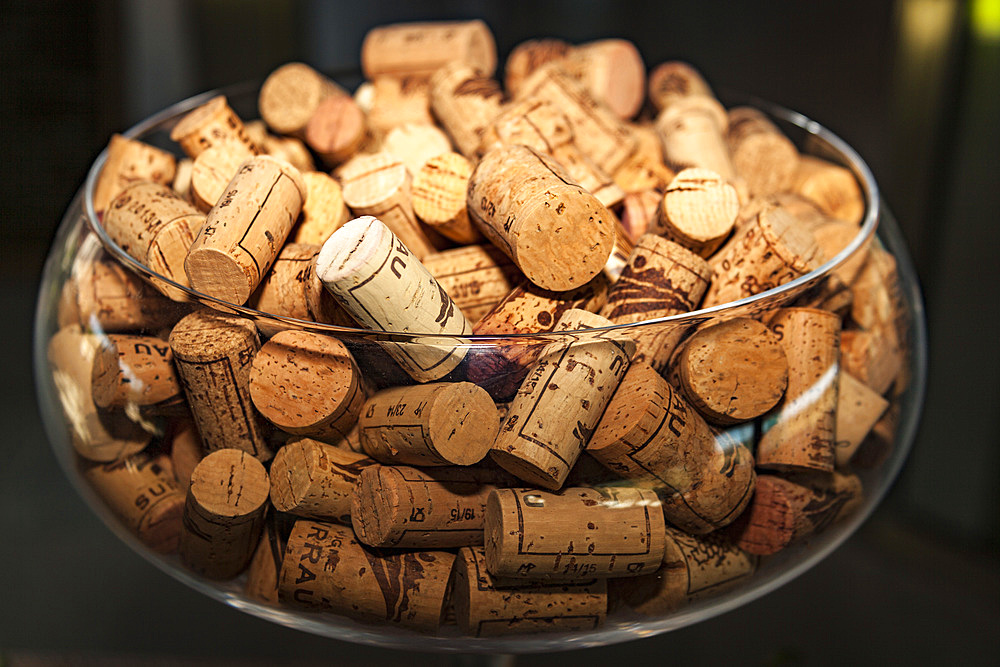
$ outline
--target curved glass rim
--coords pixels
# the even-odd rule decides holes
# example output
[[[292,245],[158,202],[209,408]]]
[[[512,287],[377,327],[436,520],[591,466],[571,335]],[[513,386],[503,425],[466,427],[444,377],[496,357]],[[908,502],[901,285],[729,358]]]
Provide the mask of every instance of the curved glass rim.
[[[116,259],[147,278],[151,278],[187,295],[197,302],[211,304],[219,309],[258,320],[271,320],[295,327],[333,334],[363,336],[434,337],[438,339],[458,339],[468,344],[489,343],[503,339],[556,339],[575,333],[626,330],[660,324],[681,323],[690,319],[713,316],[728,310],[742,308],[795,290],[829,273],[858,251],[873,234],[877,226],[881,203],[879,190],[871,170],[859,154],[837,135],[817,122],[800,113],[756,97],[748,98],[755,106],[775,117],[783,119],[826,142],[846,160],[848,169],[857,177],[866,201],[865,213],[857,234],[839,253],[811,271],[788,282],[755,295],[693,311],[635,322],[578,330],[532,333],[517,333],[500,335],[448,334],[437,332],[418,332],[374,331],[306,320],[274,314],[225,301],[192,289],[154,271],[128,254],[110,238],[96,214],[93,201],[95,187],[107,157],[107,146],[102,150],[90,168],[83,187],[83,211],[89,225],[104,246]],[[251,81],[223,88],[204,92],[181,101],[141,121],[121,134],[128,138],[136,138],[220,95],[232,96],[251,93],[257,85]]]

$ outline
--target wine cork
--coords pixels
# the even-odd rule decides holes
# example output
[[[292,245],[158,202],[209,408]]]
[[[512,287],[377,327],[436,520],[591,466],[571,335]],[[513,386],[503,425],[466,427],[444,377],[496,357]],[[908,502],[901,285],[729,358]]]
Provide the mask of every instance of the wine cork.
[[[515,46],[508,56],[504,68],[504,84],[508,94],[514,97],[518,96],[525,80],[534,72],[547,63],[560,60],[566,56],[573,49],[570,44],[562,40],[551,38],[525,40]]]
[[[243,163],[255,156],[245,145],[228,143],[211,146],[204,150],[194,159],[190,190],[192,200],[200,211],[209,212],[227,191],[228,185]]]
[[[304,130],[303,137],[308,146],[313,149],[326,165],[332,167],[347,161],[360,150],[367,137],[367,126],[365,116],[354,99],[344,94],[335,94],[327,97],[318,103]]]
[[[423,264],[459,307],[469,322],[477,322],[509,293],[523,278],[520,272],[508,257],[495,246],[487,244],[461,247],[425,256]]]
[[[717,534],[698,536],[689,535],[668,526],[664,562],[656,573],[636,578],[615,580],[609,583],[609,597],[613,600],[620,600],[633,610],[645,615],[662,615],[676,610],[695,600],[721,593],[743,583],[757,571],[758,558],[741,550]]]
[[[660,234],[706,258],[713,254],[731,232],[740,209],[740,202],[735,188],[726,182],[716,173],[706,169],[688,168],[679,172],[668,186],[658,209],[653,232]]]
[[[854,513],[863,501],[863,489],[858,476],[834,472],[830,474],[815,474],[799,476],[790,479],[764,474],[760,475],[753,501],[743,516],[727,530],[727,534],[739,548],[748,553],[764,556],[774,554],[790,545],[822,530]]]
[[[895,336],[895,332],[890,327],[878,327],[872,330],[846,330],[842,332],[840,343],[841,362],[843,369],[880,394],[887,392],[903,368],[904,352]]]
[[[210,147],[228,143],[243,144],[253,155],[261,155],[261,150],[250,138],[241,120],[229,105],[226,96],[219,95],[193,110],[183,117],[171,131],[170,138],[179,144],[184,152],[193,159]]]
[[[249,382],[250,395],[258,411],[273,424],[284,431],[328,441],[336,441],[346,436],[354,425],[366,397],[360,370],[345,346],[336,338],[304,331],[286,330],[277,333],[258,350],[253,358]]]
[[[713,258],[714,276],[703,302],[703,307],[708,307],[758,294],[783,284],[807,273],[818,265],[822,255],[810,231],[801,228],[790,214],[780,208],[767,207],[740,233],[742,234]]]
[[[821,251],[826,260],[832,259],[855,240],[860,231],[857,225],[832,218],[827,218],[812,229],[813,234]],[[851,284],[855,282],[865,265],[872,237],[868,238],[856,252],[831,271],[845,284]],[[867,289],[860,289],[858,295],[863,297],[873,294]]]
[[[696,310],[709,284],[711,273],[707,263],[700,257],[681,246],[660,236],[648,234],[640,238],[619,278],[609,289],[607,302],[599,313],[616,325],[669,316]],[[669,323],[644,328],[633,333],[637,348],[635,359],[646,362],[659,371],[665,369],[673,351],[688,327]]]
[[[309,150],[301,140],[295,137],[274,135],[267,131],[267,124],[262,120],[258,119],[245,124],[245,128],[252,141],[262,149],[263,153],[290,163],[301,172],[313,171],[317,168]]]
[[[365,327],[379,331],[440,334],[443,338],[411,341],[377,341],[393,359],[417,381],[432,381],[444,377],[460,363],[466,354],[466,348],[446,336],[463,336],[471,333],[472,327],[444,290],[386,225],[370,215],[348,222],[331,236],[316,259],[317,272],[326,287],[340,302],[344,309]]]
[[[175,175],[171,185],[174,192],[186,202],[193,204],[193,198],[190,192],[192,170],[194,161],[190,158],[186,157],[177,161]]]
[[[478,69],[486,76],[492,76],[496,68],[497,60],[496,47],[493,36],[488,26],[481,20],[401,23],[376,27],[367,33],[361,46],[361,64],[365,77],[370,80],[380,75],[403,76],[429,76],[440,68],[457,61]]]
[[[266,313],[313,322],[333,324],[341,326],[355,327],[356,323],[340,306],[334,297],[324,287],[315,269],[315,260],[322,246],[308,244],[286,243],[272,265],[271,269],[246,305]],[[272,326],[261,320],[260,326],[273,336]]]
[[[270,498],[276,510],[302,517],[335,522],[350,525],[355,484],[364,470],[375,465],[375,461],[365,456],[308,438],[301,438],[287,444],[278,451],[270,467]]]
[[[272,72],[262,84],[258,98],[258,107],[263,119],[271,129],[280,134],[303,136],[307,125],[323,101],[332,97],[346,97],[347,93],[337,84],[308,65],[298,62],[293,62],[281,66]]]
[[[257,331],[252,322],[242,318],[200,309],[183,318],[171,332],[169,340],[178,374],[181,378],[191,410],[207,451],[229,448],[238,448],[266,461],[274,455],[267,443],[264,423],[253,407],[249,391],[251,362],[260,346]]]
[[[493,577],[487,569],[485,551],[480,547],[468,547],[460,550],[455,560],[454,589],[452,593],[458,624],[463,634],[483,637],[544,632],[567,632],[596,629],[603,623],[607,613],[607,580],[602,578],[569,583],[544,584],[506,581]]]
[[[107,332],[126,332],[155,331],[172,325],[189,311],[187,304],[175,303],[115,260],[88,260],[74,266],[72,279],[66,284],[60,305],[59,321],[61,325],[77,323],[91,329]]]
[[[350,514],[355,533],[360,541],[371,546],[419,549],[442,549],[483,544],[484,514],[487,497],[494,488],[514,485],[517,481],[498,470],[475,468],[452,467],[423,470],[405,466],[373,466],[361,472],[354,493]]]
[[[670,106],[675,102],[683,98],[697,95],[714,98],[714,94],[698,70],[691,65],[681,61],[667,61],[656,66],[649,71],[648,80],[648,95],[649,99],[657,111],[662,111]]]
[[[765,196],[790,189],[798,169],[798,152],[793,143],[760,111],[751,107],[735,107],[728,110],[728,122],[726,138],[734,168],[746,184],[752,196]]]
[[[392,76],[377,76],[368,84],[362,84],[355,93],[354,99],[366,115],[370,146],[366,145],[366,150],[373,151],[379,150],[378,144],[385,135],[394,128],[408,123],[421,124],[435,124],[430,107],[430,89],[427,77],[409,76],[399,78]]]
[[[260,539],[262,531],[269,487],[268,475],[260,461],[243,451],[236,449],[220,449],[207,455],[193,471],[183,513],[183,530],[180,537],[179,554],[186,567],[207,578],[223,580],[232,578],[247,568]]]
[[[559,494],[527,488],[498,489],[491,492],[487,501],[485,521],[485,552],[487,568],[492,576],[545,581],[577,581],[598,578],[638,576],[655,570],[663,558],[665,537],[663,515],[656,494],[647,490],[626,487],[593,489],[580,487],[566,489]]]
[[[173,364],[173,356],[167,341],[157,337],[115,334],[109,334],[101,340],[101,348],[94,357],[91,379],[94,404],[99,408],[136,406],[145,414],[169,414],[179,409],[185,410],[185,398]]]
[[[564,113],[571,124],[575,142],[579,149],[590,158],[607,173],[612,174],[636,151],[637,142],[627,127],[610,109],[594,100],[583,84],[561,70],[557,63],[551,63],[540,68],[529,77],[518,94],[519,99],[531,97],[549,101]]]
[[[728,121],[725,110],[714,98],[701,95],[690,95],[674,101],[660,113],[656,121],[656,129],[662,141],[666,164],[676,171],[694,167],[712,170],[725,180],[732,181],[736,176],[725,140]]]
[[[140,141],[114,134],[111,139],[107,148],[107,156],[95,186],[93,197],[94,212],[104,211],[108,206],[121,192],[134,183],[142,181],[150,181],[163,185],[169,185],[174,181],[177,170],[177,160],[172,154]]]
[[[288,537],[278,582],[279,601],[287,604],[335,613],[365,622],[394,624],[426,632],[436,631],[441,623],[455,555],[446,552],[432,551],[384,552],[361,545],[355,538],[350,527],[299,519]]]
[[[470,177],[467,203],[470,215],[482,233],[509,256],[529,280],[545,289],[565,291],[586,283],[602,270],[613,249],[614,239],[610,213],[596,198],[574,183],[556,162],[526,147],[516,145],[492,150],[479,163]]]
[[[762,415],[775,406],[783,397],[788,381],[788,363],[784,349],[778,338],[761,322],[748,318],[735,318],[715,323],[700,329],[687,340],[677,360],[681,389],[688,400],[704,417],[714,424],[729,425],[750,420]]]
[[[851,290],[854,296],[850,318],[862,328],[871,330],[881,328],[892,329],[898,339],[904,340],[906,335],[906,305],[899,288],[896,262],[893,256],[878,246],[872,246],[867,253],[867,257],[851,284]]]
[[[788,385],[775,425],[762,436],[756,452],[758,466],[766,469],[791,472],[809,470],[829,472],[833,469],[839,366],[840,319],[835,314],[819,310],[796,308],[784,308],[776,311],[769,324],[784,349],[788,364]]]
[[[630,131],[637,141],[637,147],[634,153],[611,174],[614,180],[625,193],[637,192],[652,189],[662,193],[676,173],[664,164],[662,152],[662,143],[654,127],[650,124],[632,124],[628,125]]]
[[[286,539],[279,529],[275,512],[270,512],[266,516],[261,538],[255,550],[248,567],[244,592],[250,597],[258,601],[278,605],[278,578],[281,568],[284,552]]]
[[[204,456],[204,447],[196,425],[188,416],[178,419],[172,420],[167,430],[171,463],[175,478],[182,493],[186,494],[189,487],[192,473],[195,468]]]
[[[385,389],[372,396],[365,404],[359,422],[362,449],[372,458],[383,463],[410,465],[471,465],[483,459],[492,445],[499,426],[495,405],[485,390],[471,383],[437,383]]]
[[[344,201],[341,185],[334,179],[323,172],[308,171],[301,174],[308,194],[303,204],[300,221],[293,229],[288,239],[289,243],[311,244],[322,245],[330,235],[349,220],[351,216]]]
[[[587,450],[595,459],[621,477],[651,480],[650,486],[660,494],[666,519],[686,532],[704,534],[731,523],[745,508],[753,492],[755,478],[752,456],[743,445],[733,440],[716,437],[705,422],[686,402],[678,392],[647,364],[636,364],[631,366],[590,440]]]
[[[810,287],[793,301],[792,305],[799,307],[815,308],[833,312],[843,319],[849,316],[853,300],[853,295],[849,287],[840,280],[835,273],[831,273]]]
[[[460,244],[470,244],[482,242],[483,237],[469,219],[466,203],[468,184],[473,168],[470,162],[460,154],[448,151],[429,158],[415,174],[412,185],[412,199],[414,211],[417,217],[436,232]]]
[[[836,423],[835,462],[837,468],[843,468],[847,466],[865,438],[888,408],[889,402],[879,394],[846,371],[840,370]]]
[[[78,324],[60,328],[50,339],[47,346],[47,357],[56,393],[69,430],[70,442],[76,452],[87,460],[102,462],[119,461],[144,449],[153,437],[141,425],[128,418],[122,410],[98,410],[93,399],[92,367],[101,347],[101,339],[96,335],[84,333]]]
[[[118,461],[105,463],[79,461],[82,477],[88,482],[122,524],[145,545],[158,553],[169,554],[177,550],[182,528],[182,516],[184,508],[184,496],[179,490],[171,469],[169,459],[163,455],[155,456],[146,452],[138,452]]]
[[[498,83],[480,70],[461,61],[454,61],[438,69],[430,79],[430,99],[432,111],[458,151],[469,159],[476,155],[484,129],[500,112],[503,101],[503,94]]]
[[[374,216],[384,223],[418,260],[436,250],[420,226],[413,211],[411,196],[411,179],[405,164],[398,158],[386,151],[375,154],[357,156],[341,168],[340,175],[345,203],[358,216]]]
[[[860,223],[864,216],[866,208],[865,199],[855,177],[848,169],[814,156],[801,155],[792,190],[813,202],[827,215],[856,224]]]
[[[546,489],[559,489],[586,444],[626,371],[636,345],[623,335],[615,332],[588,333],[568,334],[546,347],[518,390],[490,453],[494,461],[519,478]],[[582,310],[566,311],[557,324],[557,330],[574,330],[580,328],[610,326],[609,320]]]
[[[621,119],[630,119],[638,113],[645,98],[645,66],[639,51],[632,42],[622,39],[602,39],[579,45],[570,51],[561,66],[581,80],[588,91],[595,100],[606,106]]]
[[[412,123],[407,123],[395,127],[388,131],[382,141],[381,150],[391,154],[403,162],[411,177],[411,192],[412,190],[412,180],[428,160],[438,156],[452,151],[452,144],[447,135],[435,125]]]
[[[183,263],[189,248],[205,220],[205,216],[166,186],[147,181],[129,186],[115,198],[106,212],[102,222],[111,239],[128,254],[153,271],[184,286],[188,284]],[[156,285],[164,295],[179,301],[187,300],[185,293],[158,281]]]
[[[637,245],[642,236],[651,233],[662,198],[662,194],[653,188],[626,193],[623,199],[623,205],[620,219],[622,226],[631,241]]]
[[[900,404],[894,400],[864,439],[850,461],[852,467],[860,469],[875,469],[884,464],[894,450],[896,434],[898,429],[901,411]]]
[[[307,193],[299,172],[290,165],[266,156],[259,156],[245,162],[230,182],[225,194],[209,212],[205,223],[192,245],[184,263],[191,287],[223,301],[243,305],[256,288],[274,260],[298,216]]]

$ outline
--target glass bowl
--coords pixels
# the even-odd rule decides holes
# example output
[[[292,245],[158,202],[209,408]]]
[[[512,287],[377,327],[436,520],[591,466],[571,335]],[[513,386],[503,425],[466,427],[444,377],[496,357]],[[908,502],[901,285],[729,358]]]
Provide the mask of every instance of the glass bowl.
[[[819,156],[847,168],[860,186],[866,207],[856,235],[841,251],[813,271],[756,295],[688,313],[611,327],[507,336],[458,336],[381,332],[307,321],[224,302],[173,282],[130,257],[109,238],[94,210],[93,191],[107,152],[97,158],[84,185],[67,210],[46,263],[37,308],[34,353],[39,402],[54,452],[74,486],[115,534],[154,565],[202,593],[264,619],[328,637],[392,648],[472,652],[527,652],[596,646],[649,636],[695,623],[743,605],[794,579],[843,543],[875,509],[896,477],[911,447],[924,394],[927,362],[924,317],[916,276],[895,220],[882,201],[869,168],[850,147],[814,120],[755,98],[739,101],[761,108],[804,153]],[[837,462],[838,478],[850,478],[849,491],[817,492],[820,506],[799,513],[811,521],[808,527],[784,525],[782,536],[795,535],[792,544],[767,556],[732,549],[735,542],[759,552],[745,524],[754,505],[748,485],[734,514],[744,516],[702,538],[672,531],[666,558],[673,568],[632,578],[630,571],[609,579],[608,615],[579,612],[579,599],[558,608],[555,621],[543,621],[539,593],[559,595],[578,585],[589,591],[586,566],[573,582],[523,583],[529,609],[518,623],[498,623],[509,634],[470,636],[455,624],[455,613],[466,614],[470,603],[449,599],[462,583],[449,574],[432,626],[417,630],[345,610],[320,612],[264,599],[273,596],[273,587],[262,595],[256,574],[219,577],[193,572],[176,553],[178,530],[196,531],[185,511],[185,496],[171,476],[169,453],[180,454],[187,408],[182,401],[153,410],[127,402],[114,410],[93,405],[93,357],[113,348],[119,334],[167,337],[173,324],[198,305],[253,322],[263,340],[289,329],[335,338],[351,352],[367,395],[393,387],[418,385],[397,361],[406,357],[462,358],[442,382],[472,381],[487,388],[503,414],[530,369],[567,352],[601,355],[623,339],[669,341],[681,351],[685,340],[738,318],[751,318],[775,328],[780,309],[835,298],[833,273],[873,251],[893,266],[874,287],[890,296],[889,326],[896,337],[898,371],[883,394],[888,407],[851,460]],[[714,427],[715,445],[731,454],[729,468],[753,466],[745,456],[770,434],[795,431],[796,415],[813,409],[845,364],[821,367],[826,384],[811,385],[757,418]],[[565,487],[597,489],[599,503],[641,513],[656,525],[660,501],[677,509],[677,494],[619,467],[617,474],[587,453],[578,460]],[[125,135],[176,152],[168,133],[183,115],[221,93],[214,91],[185,100],[132,127]],[[263,536],[252,568],[279,561],[293,516],[272,509],[253,529]],[[832,473],[788,473],[792,468],[779,464],[744,475],[744,482],[785,476],[810,489],[828,489]],[[257,118],[255,85],[223,90],[241,119]],[[370,582],[344,586],[343,595],[384,595],[386,604],[404,616],[392,580],[373,588]],[[365,551],[378,563],[402,563],[396,582],[405,588],[407,572],[421,566],[398,550]],[[677,568],[688,570],[687,588],[668,600],[654,598],[660,586],[676,588]],[[676,354],[661,371],[675,385],[685,382]],[[549,499],[543,491],[521,491],[525,512]],[[275,427],[264,439],[267,447],[280,448],[290,436]],[[114,294],[88,284],[102,271],[116,287]],[[693,572],[711,562],[730,570],[730,575]],[[120,476],[150,470],[142,488]],[[534,528],[544,531],[557,524],[543,515]],[[604,539],[613,542],[637,526],[633,523]],[[177,300],[165,299],[154,286],[168,285]],[[617,408],[630,422],[632,403]],[[447,562],[458,548],[441,547]],[[84,306],[81,285],[95,304]],[[641,503],[626,500],[643,488]],[[669,514],[667,526],[686,522]],[[498,551],[502,536],[491,536]]]

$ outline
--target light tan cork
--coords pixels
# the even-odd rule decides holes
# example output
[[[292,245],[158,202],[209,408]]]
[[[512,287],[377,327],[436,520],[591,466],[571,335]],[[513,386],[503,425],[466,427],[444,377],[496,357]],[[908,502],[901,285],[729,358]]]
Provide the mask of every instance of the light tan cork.
[[[504,82],[505,88],[509,95],[516,97],[519,93],[524,82],[532,73],[548,62],[560,60],[568,54],[573,47],[563,40],[551,38],[525,40],[512,49],[505,62],[504,69]]]
[[[247,570],[244,592],[250,597],[259,601],[276,605],[278,601],[278,578],[282,564],[285,546],[285,541],[279,526],[279,521],[275,520],[276,513],[269,513],[265,519],[265,523],[261,538],[255,550]]]
[[[260,346],[257,330],[250,320],[200,309],[183,318],[172,330],[169,339],[176,367],[207,451],[237,447],[265,461],[274,455],[266,441],[265,423],[253,407],[249,391],[249,379],[252,360]]]
[[[711,170],[699,168],[689,168],[681,170],[668,185],[658,210],[653,232],[672,240],[705,258],[713,254],[731,232],[740,209],[740,204],[736,189]]]
[[[469,219],[466,200],[469,179],[473,169],[472,164],[463,156],[450,150],[427,159],[414,176],[412,186],[412,201],[415,214],[421,221],[440,234],[460,244],[470,244],[482,242],[483,237]]]
[[[175,179],[177,168],[177,161],[174,155],[138,140],[126,138],[114,133],[107,148],[107,158],[96,183],[93,196],[93,204],[96,213],[105,210],[113,199],[125,189],[136,182],[145,181],[152,181],[161,185],[170,185]]]
[[[521,581],[511,582],[492,576],[487,569],[485,552],[482,547],[468,547],[460,550],[455,561],[454,588],[452,595],[459,627],[464,634],[480,637],[547,632],[566,632],[595,629],[603,623],[608,608],[607,580],[602,578],[570,583],[541,584]]]
[[[761,111],[751,107],[737,107],[728,109],[728,122],[726,138],[733,165],[739,175],[745,182],[752,196],[764,196],[790,190],[798,169],[799,155],[795,146]]]
[[[209,147],[200,153],[194,160],[191,176],[190,193],[192,200],[200,211],[208,212],[224,195],[230,182],[244,162],[253,157],[253,153],[243,144],[226,143]]]
[[[527,488],[498,489],[491,492],[487,501],[485,523],[485,552],[487,568],[492,576],[541,581],[578,581],[599,578],[638,576],[656,570],[664,555],[664,522],[659,500],[654,492],[638,488],[612,487],[598,489],[578,487],[555,493]]]
[[[271,129],[280,134],[295,135],[304,138],[306,126],[325,100],[332,97],[347,97],[347,92],[330,79],[304,63],[292,62],[281,66],[271,73],[261,86],[258,98],[258,107],[263,119]]]
[[[351,215],[344,201],[342,189],[339,182],[325,173],[316,171],[309,171],[301,173],[307,192],[298,224],[294,227],[288,239],[288,243],[297,243],[322,245],[331,234],[350,219]]]
[[[184,529],[181,534],[179,549],[182,562],[191,570],[210,579],[230,579],[246,569],[260,540],[268,498],[269,482],[267,473],[260,461],[243,451],[235,449],[221,449],[206,455],[193,471],[184,509]]]
[[[273,264],[271,269],[247,303],[251,307],[266,313],[309,321],[354,327],[358,324],[342,309],[334,297],[324,287],[315,269],[315,260],[321,249],[320,245],[286,243]],[[261,320],[259,326],[268,333],[272,333],[273,325]]]
[[[246,130],[254,143],[262,149],[263,153],[290,163],[302,172],[315,170],[316,166],[311,153],[301,139],[295,137],[274,135],[268,132],[266,123],[259,119],[245,123]]]
[[[880,394],[886,393],[903,369],[904,352],[893,330],[888,327],[878,327],[871,330],[848,329],[842,332],[840,343],[841,362],[843,369]]]
[[[382,139],[380,150],[390,153],[403,162],[411,177],[411,191],[412,181],[427,161],[440,155],[451,152],[453,147],[446,133],[437,126],[423,123],[406,123],[397,126],[388,131]]]
[[[623,39],[602,39],[575,46],[561,66],[581,80],[594,99],[605,105],[621,119],[631,118],[638,113],[645,98],[645,67],[642,57],[634,43]]]
[[[648,123],[639,124],[631,123],[628,128],[637,141],[637,147],[634,153],[612,173],[613,179],[620,188],[627,193],[632,193],[652,189],[662,193],[668,184],[675,176],[675,172],[664,164],[661,141],[653,125]]]
[[[182,493],[186,494],[190,485],[191,475],[194,469],[204,456],[204,447],[196,425],[188,415],[171,421],[167,429],[167,436],[170,448],[170,459],[176,480]]]
[[[470,465],[481,461],[490,449],[499,427],[499,420],[494,403],[485,390],[469,382],[437,383],[384,389],[369,398],[359,419],[360,437],[363,450],[372,458],[383,463],[410,465]]]
[[[364,470],[375,465],[375,461],[363,455],[308,438],[301,438],[288,443],[277,452],[270,468],[270,498],[276,510],[302,517],[351,525],[352,507],[356,482]]]
[[[841,370],[838,391],[838,398],[836,424],[835,460],[837,468],[845,468],[865,438],[889,407],[889,402],[879,394],[846,371]]]
[[[503,94],[498,83],[475,67],[459,61],[453,61],[436,71],[430,80],[430,99],[432,111],[460,153],[469,158],[476,156],[484,130],[500,112],[503,101]]]
[[[286,604],[343,615],[364,622],[387,623],[429,632],[436,631],[441,624],[455,556],[451,553],[436,551],[383,552],[362,545],[355,539],[351,528],[307,520],[298,520],[287,541],[278,583],[279,600]]]
[[[288,164],[267,156],[258,156],[244,163],[228,185],[225,193],[208,214],[206,221],[192,245],[185,261],[185,269],[192,288],[225,301],[242,305],[257,287],[278,254],[299,214],[307,193],[299,171]]]
[[[286,330],[277,333],[260,348],[253,358],[249,382],[250,395],[257,410],[274,425],[286,432],[308,436],[321,440],[335,442],[345,437],[354,425],[366,397],[360,371],[355,361],[342,342],[332,337],[304,331]]]
[[[179,143],[184,152],[194,160],[202,151],[213,146],[229,143],[243,144],[253,155],[259,155],[262,151],[250,138],[242,121],[229,105],[226,96],[219,95],[193,110],[183,117],[171,131],[170,138]]]
[[[465,336],[472,332],[472,326],[440,285],[384,223],[371,216],[364,216],[347,223],[331,236],[316,259],[316,270],[327,289],[339,300],[344,309],[366,328],[380,331],[440,334],[446,338],[415,341],[377,341],[416,381],[432,381],[444,377],[460,363],[466,354],[466,348],[446,336]]]
[[[134,406],[140,408],[143,414],[167,414],[186,409],[184,394],[174,367],[172,353],[167,341],[157,337],[120,334],[109,334],[101,340],[101,346],[94,359],[91,377],[94,403],[98,408]]]
[[[466,246],[428,255],[423,260],[423,264],[459,307],[469,322],[476,322],[508,295],[523,279],[523,275],[505,254],[492,244]]]
[[[802,308],[784,308],[776,311],[768,324],[784,348],[788,364],[788,386],[777,415],[777,423],[761,437],[756,453],[758,466],[766,469],[788,472],[811,470],[828,472],[833,470],[836,414],[840,365],[840,317],[827,311]]]
[[[651,68],[648,75],[648,97],[658,112],[662,111],[680,99],[691,96],[697,95],[714,98],[714,94],[709,86],[697,69],[688,63],[680,61],[668,61]]]
[[[793,191],[805,197],[816,204],[826,215],[857,224],[864,218],[866,207],[865,199],[855,177],[848,169],[814,156],[802,155],[798,167],[792,187]]]
[[[354,99],[348,96],[339,94],[329,96],[318,104],[304,130],[303,137],[307,145],[313,149],[327,166],[332,167],[347,161],[360,150],[367,137],[367,125],[365,116]]]
[[[662,141],[666,165],[676,170],[694,167],[709,169],[728,181],[734,180],[736,175],[725,139],[728,121],[725,110],[714,98],[701,95],[691,95],[678,99],[665,108],[656,119],[656,129]]]
[[[379,143],[386,134],[394,128],[408,123],[423,124],[435,124],[430,108],[430,90],[427,77],[409,76],[399,78],[392,76],[376,76],[370,83],[362,84],[357,90],[353,98],[365,113],[369,135],[363,149],[369,153],[379,150]]]
[[[450,62],[462,62],[478,69],[486,76],[493,76],[497,63],[496,45],[489,27],[481,20],[401,23],[376,27],[367,33],[361,46],[361,65],[366,78],[371,80],[380,75],[398,77],[414,75],[427,77]]]
[[[611,214],[596,198],[571,180],[561,166],[550,158],[523,146],[516,145],[491,150],[476,167],[470,178],[467,202],[470,216],[484,235],[507,254],[530,280],[543,289],[563,291],[583,285],[603,269],[613,249],[614,237]]]
[[[638,243],[642,236],[651,233],[662,198],[662,194],[656,190],[651,188],[626,193],[624,197],[620,219],[623,228],[628,236],[634,243]]]

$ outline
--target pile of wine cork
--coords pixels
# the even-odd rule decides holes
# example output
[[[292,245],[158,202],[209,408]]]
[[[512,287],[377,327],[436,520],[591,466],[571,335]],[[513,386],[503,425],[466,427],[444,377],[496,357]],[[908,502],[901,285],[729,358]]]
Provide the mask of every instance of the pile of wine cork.
[[[221,95],[188,112],[172,129],[181,156],[115,135],[93,197],[104,228],[119,247],[157,275],[145,282],[109,256],[81,253],[64,287],[49,356],[82,474],[136,538],[208,580],[243,578],[248,596],[266,603],[432,633],[457,631],[476,636],[593,629],[611,614],[663,614],[750,580],[768,557],[848,517],[865,499],[858,470],[877,466],[890,454],[905,376],[907,317],[893,256],[870,242],[833,270],[762,306],[655,324],[641,324],[757,295],[809,273],[847,247],[858,235],[867,204],[855,176],[841,165],[805,154],[760,110],[723,107],[694,66],[670,61],[647,70],[635,45],[616,38],[575,45],[552,39],[526,41],[510,53],[500,85],[494,37],[482,21],[387,25],[367,34],[360,57],[366,80],[353,94],[305,63],[286,64],[270,74],[259,91],[260,120],[242,120]],[[257,309],[269,315],[247,318],[225,304]]]

